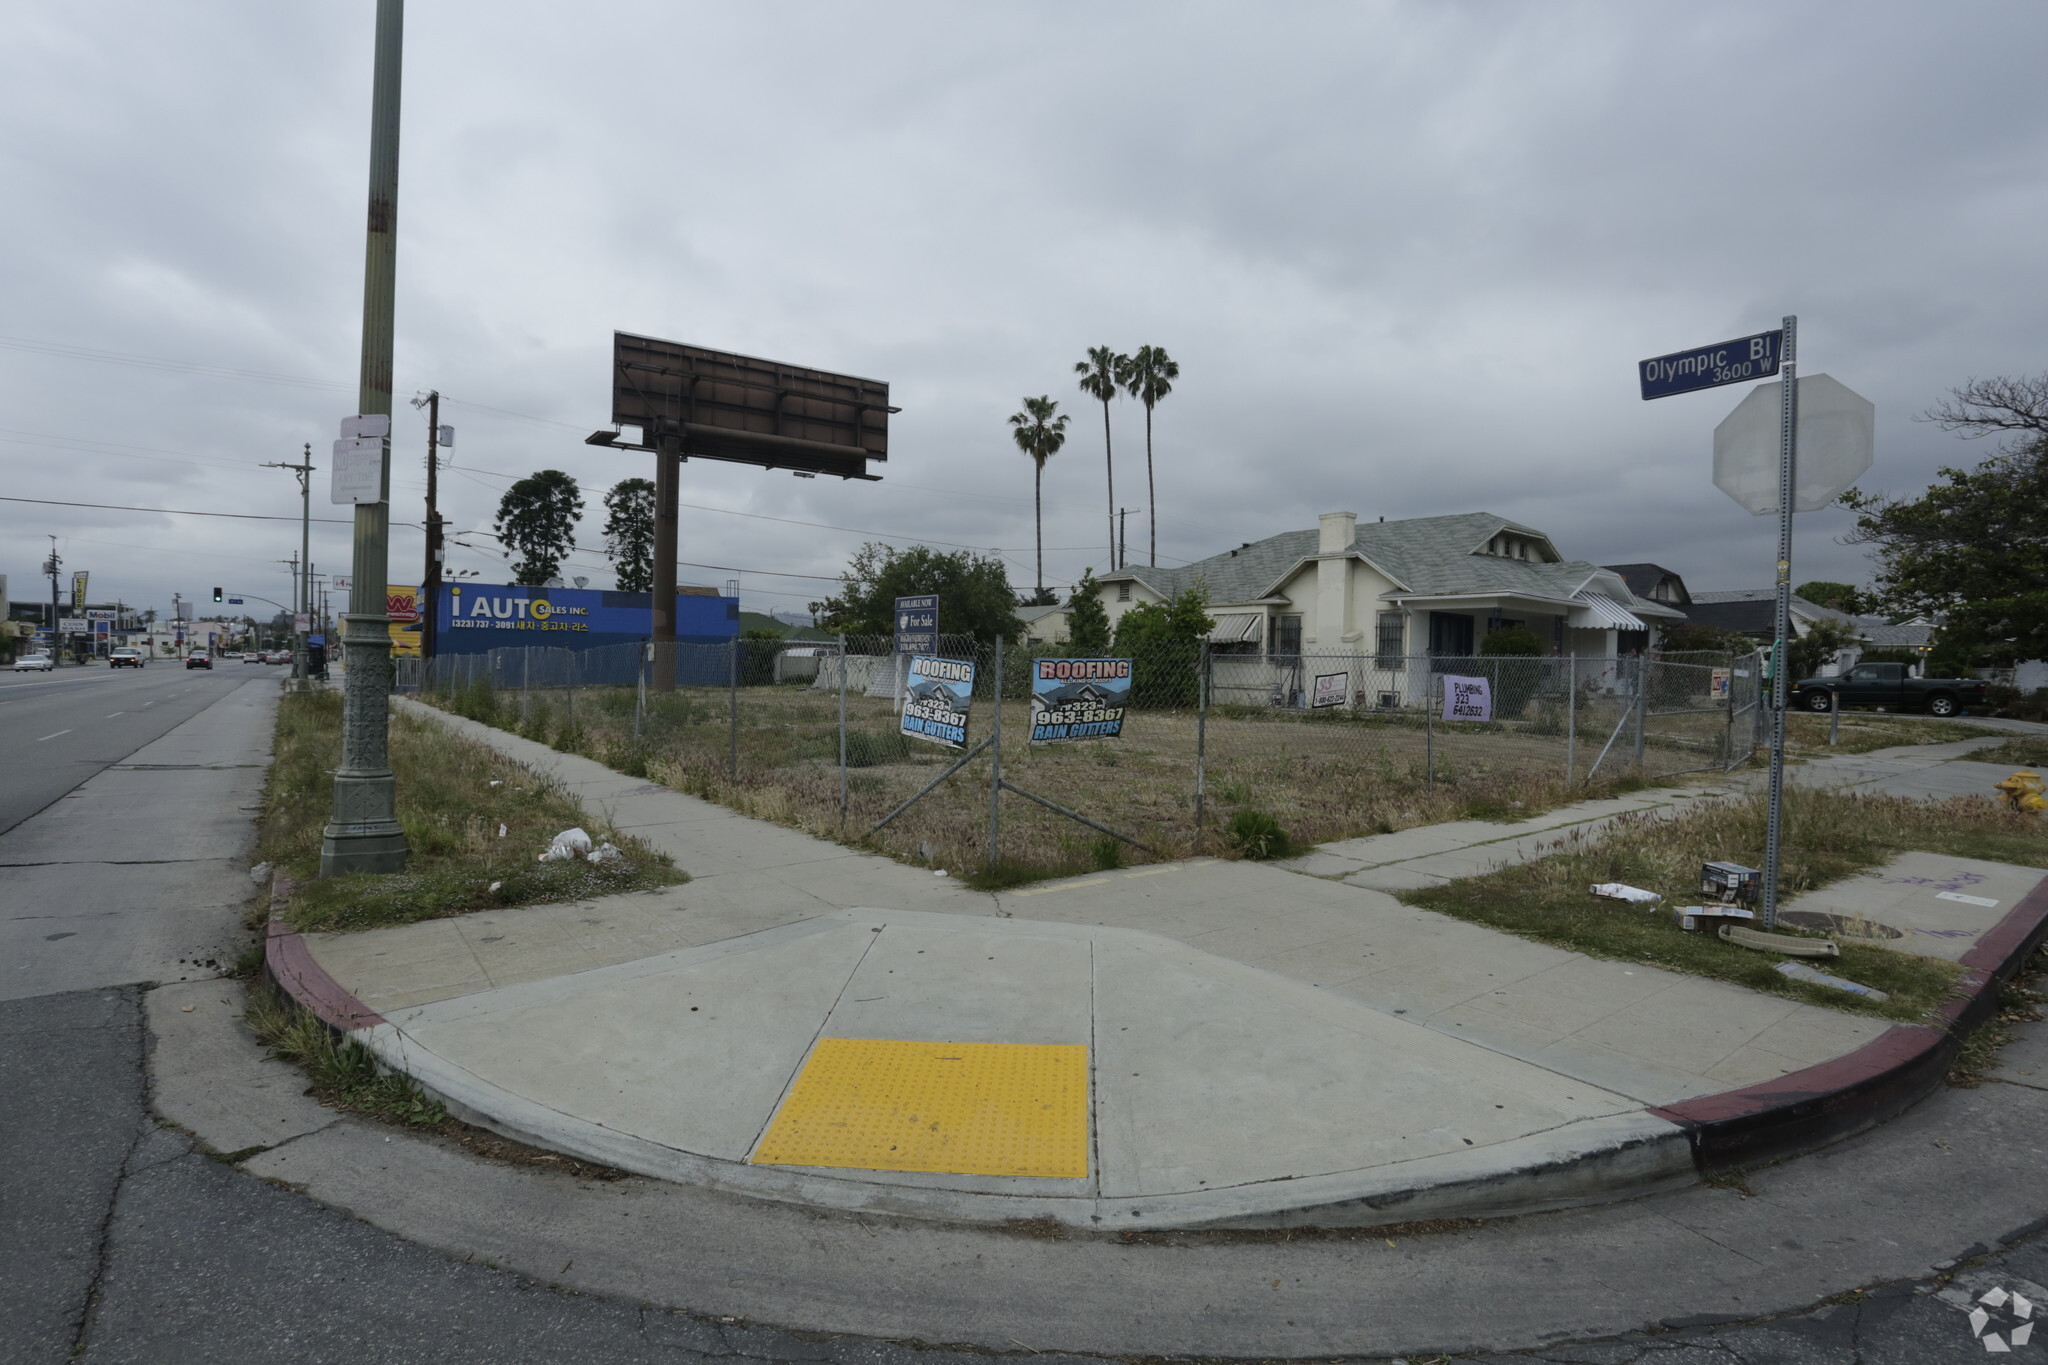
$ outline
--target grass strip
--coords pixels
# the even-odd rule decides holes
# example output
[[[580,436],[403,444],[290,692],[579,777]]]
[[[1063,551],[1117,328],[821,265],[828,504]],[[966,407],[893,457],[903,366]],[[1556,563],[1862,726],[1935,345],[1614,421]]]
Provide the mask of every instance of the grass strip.
[[[368,929],[492,908],[576,900],[676,884],[689,880],[665,855],[585,814],[558,783],[436,724],[395,711],[391,717],[390,760],[396,779],[396,808],[410,847],[409,867],[402,873],[317,878],[321,833],[330,812],[332,770],[340,763],[342,698],[337,690],[287,694],[280,706],[259,838],[259,857],[283,869],[295,884],[282,916],[299,931]],[[626,855],[619,862],[537,862],[537,856],[561,830],[581,826],[598,842],[609,841]]]
[[[301,1068],[310,1080],[310,1094],[335,1107],[390,1122],[430,1126],[440,1125],[447,1117],[444,1106],[427,1096],[410,1076],[381,1070],[373,1054],[355,1040],[338,1035],[311,1012],[260,981],[251,985],[244,1019],[272,1054]]]
[[[2048,768],[2048,735],[2023,735],[1998,746],[1974,752],[1969,757],[1971,761],[2013,765],[2038,771]]]
[[[1760,793],[1752,798],[1703,804],[1675,817],[1622,816],[1593,839],[1564,835],[1559,851],[1543,858],[1437,887],[1397,893],[1407,902],[1515,935],[1594,957],[1640,963],[1849,1012],[1903,1021],[1920,1020],[1951,993],[1961,969],[1953,963],[1845,941],[1838,962],[1816,964],[1831,973],[1884,990],[1893,998],[1881,1003],[1787,978],[1772,970],[1779,958],[1678,929],[1670,907],[1697,903],[1700,864],[1726,859],[1758,867],[1764,865],[1765,801]],[[2048,868],[2048,843],[2039,820],[1972,796],[1939,803],[1796,788],[1787,790],[1780,903],[1913,850]],[[1591,896],[1589,886],[1612,880],[1658,892],[1666,902],[1649,910]]]

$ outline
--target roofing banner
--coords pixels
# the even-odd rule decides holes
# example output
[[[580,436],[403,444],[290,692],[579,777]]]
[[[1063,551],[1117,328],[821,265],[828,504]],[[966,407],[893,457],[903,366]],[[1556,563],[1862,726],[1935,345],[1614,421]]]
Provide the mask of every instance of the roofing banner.
[[[1090,738],[1118,738],[1128,707],[1133,665],[1130,659],[1101,658],[1049,659],[1032,660],[1031,743],[1049,743]]]
[[[969,714],[975,678],[975,663],[917,655],[909,660],[900,730],[903,735],[925,739],[956,750],[966,748]]]

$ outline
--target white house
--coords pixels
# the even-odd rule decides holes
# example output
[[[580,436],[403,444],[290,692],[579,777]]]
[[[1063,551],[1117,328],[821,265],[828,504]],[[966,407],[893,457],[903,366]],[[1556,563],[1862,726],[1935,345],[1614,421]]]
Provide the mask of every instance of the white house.
[[[1487,633],[1509,626],[1527,627],[1553,654],[1612,660],[1629,645],[1650,647],[1659,628],[1684,621],[1682,610],[1632,594],[1622,572],[1563,557],[1545,533],[1483,512],[1361,523],[1353,512],[1323,513],[1318,529],[1284,532],[1179,568],[1131,567],[1102,576],[1098,592],[1113,623],[1139,602],[1162,603],[1191,585],[1205,584],[1215,627],[1210,640],[1219,657],[1218,689],[1284,696],[1300,692],[1308,660],[1348,656],[1354,699],[1373,704],[1407,704],[1419,687],[1406,677],[1411,658],[1448,659],[1476,655]]]

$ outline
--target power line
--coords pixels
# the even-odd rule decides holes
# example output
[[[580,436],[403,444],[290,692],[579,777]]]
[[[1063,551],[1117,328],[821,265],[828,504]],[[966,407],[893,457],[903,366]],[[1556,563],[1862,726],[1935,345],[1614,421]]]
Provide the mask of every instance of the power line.
[[[109,510],[120,510],[156,514],[281,521],[302,520],[294,517],[259,514],[199,511],[184,509],[156,508],[30,498],[6,495],[0,495],[0,501]],[[312,521],[328,524],[353,525],[351,520],[332,518],[311,518]],[[417,523],[392,522],[392,525],[415,529],[421,529]]]

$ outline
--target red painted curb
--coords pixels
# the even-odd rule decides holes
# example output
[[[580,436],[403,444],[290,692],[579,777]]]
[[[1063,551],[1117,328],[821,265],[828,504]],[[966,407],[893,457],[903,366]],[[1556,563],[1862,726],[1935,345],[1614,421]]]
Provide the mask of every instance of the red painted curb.
[[[273,920],[270,924],[264,952],[267,973],[278,986],[327,1025],[344,1032],[384,1024],[385,1019],[358,1000],[319,965],[301,935],[288,929],[282,922]]]
[[[2048,935],[2048,879],[2044,881],[2011,909],[1963,958],[1959,993],[1941,1004],[1931,1025],[1898,1025],[1852,1053],[1761,1084],[1648,1109],[1650,1113],[1686,1128],[1697,1167],[1705,1173],[1780,1159],[1816,1149],[1896,1116],[1939,1086],[1964,1036],[1997,1009],[1998,988],[2011,977]]]

